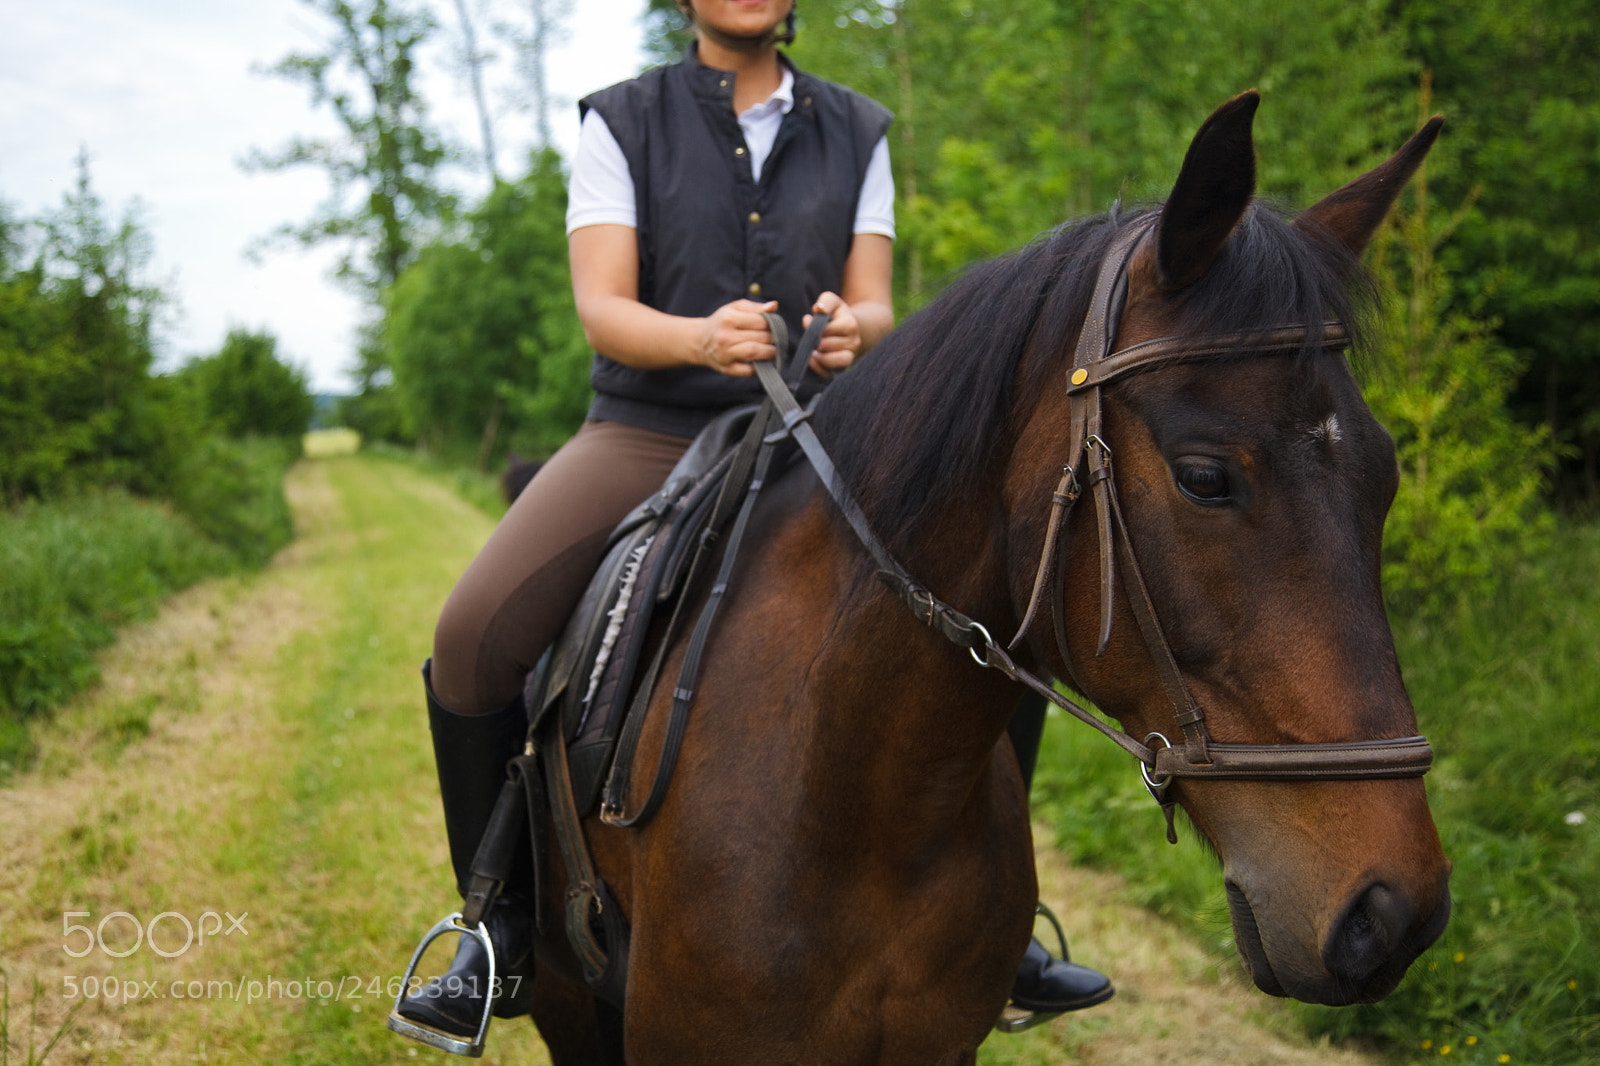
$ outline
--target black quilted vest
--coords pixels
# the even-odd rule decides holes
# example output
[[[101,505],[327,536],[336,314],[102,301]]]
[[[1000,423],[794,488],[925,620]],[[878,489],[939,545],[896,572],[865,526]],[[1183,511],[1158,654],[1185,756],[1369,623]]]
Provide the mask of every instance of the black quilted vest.
[[[776,300],[794,338],[818,294],[838,290],[851,245],[860,187],[874,146],[893,117],[876,102],[841,86],[794,71],[794,106],[785,117],[759,181],[753,181],[750,157],[733,108],[734,74],[701,65],[693,49],[681,63],[655,69],[580,100],[580,113],[597,110],[623,150],[636,192],[640,301],[667,314],[699,317],[735,299]],[[590,375],[596,394],[588,416],[690,437],[722,409],[761,398],[755,379],[735,379],[698,366],[649,371],[627,367],[597,353]],[[810,374],[802,395],[816,392],[823,382]]]

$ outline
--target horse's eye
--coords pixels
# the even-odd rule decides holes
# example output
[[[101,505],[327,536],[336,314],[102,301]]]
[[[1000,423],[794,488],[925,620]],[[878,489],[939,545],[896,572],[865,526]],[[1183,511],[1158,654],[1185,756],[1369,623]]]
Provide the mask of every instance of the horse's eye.
[[[1227,475],[1223,468],[1215,463],[1195,460],[1178,461],[1174,468],[1175,477],[1180,490],[1191,499],[1202,504],[1214,505],[1227,502],[1230,498],[1230,489]]]

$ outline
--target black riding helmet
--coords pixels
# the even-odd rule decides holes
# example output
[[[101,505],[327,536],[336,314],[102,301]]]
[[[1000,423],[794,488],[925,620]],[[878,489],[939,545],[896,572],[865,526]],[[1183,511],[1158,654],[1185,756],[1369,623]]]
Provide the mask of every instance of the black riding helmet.
[[[696,21],[693,8],[693,0],[675,0],[680,12],[705,35],[724,47],[738,51],[754,50],[772,43],[793,44],[796,32],[796,11],[798,0],[793,3],[784,23],[783,32],[770,31],[766,34],[751,37],[731,35]]]

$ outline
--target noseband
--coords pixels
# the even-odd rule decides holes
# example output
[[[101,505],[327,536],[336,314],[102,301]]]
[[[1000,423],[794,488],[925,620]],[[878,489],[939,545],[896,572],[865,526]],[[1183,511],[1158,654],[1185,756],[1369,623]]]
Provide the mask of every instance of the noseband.
[[[1212,356],[1280,353],[1298,348],[1307,339],[1308,327],[1297,325],[1244,334],[1189,338],[1164,337],[1114,351],[1116,327],[1126,298],[1128,264],[1154,222],[1154,217],[1131,225],[1115,237],[1102,263],[1089,311],[1080,332],[1068,386],[1071,422],[1069,453],[1052,500],[1046,536],[1029,604],[1010,648],[1015,648],[1032,624],[1046,589],[1050,590],[1058,651],[1079,692],[1083,690],[1066,643],[1062,583],[1052,579],[1061,530],[1086,481],[1095,501],[1099,547],[1101,616],[1096,656],[1104,653],[1111,635],[1118,563],[1129,603],[1185,741],[1176,745],[1158,731],[1148,734],[1143,744],[1105,722],[1011,659],[986,628],[938,599],[900,566],[875,537],[807,421],[809,412],[799,407],[771,363],[751,364],[783,419],[783,435],[794,436],[860,540],[879,566],[879,576],[923,622],[968,651],[980,665],[997,669],[1107,736],[1139,760],[1144,783],[1166,813],[1168,841],[1176,842],[1169,785],[1176,778],[1309,781],[1392,779],[1422,776],[1431,767],[1432,750],[1423,736],[1334,743],[1251,744],[1218,743],[1211,738],[1203,710],[1191,695],[1157,617],[1129,537],[1112,476],[1112,450],[1103,437],[1101,388],[1127,374]],[[1342,349],[1349,341],[1343,325],[1326,324],[1322,341],[1328,349]]]

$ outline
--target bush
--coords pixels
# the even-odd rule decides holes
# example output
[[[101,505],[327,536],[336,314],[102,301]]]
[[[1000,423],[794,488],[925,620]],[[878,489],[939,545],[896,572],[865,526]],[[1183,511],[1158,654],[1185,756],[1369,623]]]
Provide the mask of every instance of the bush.
[[[236,440],[210,436],[178,467],[170,495],[174,504],[201,531],[233,553],[240,562],[249,566],[261,566],[293,536],[292,516],[283,487],[283,473],[296,456],[299,445],[259,438]]]
[[[236,329],[229,332],[219,353],[189,362],[178,375],[194,392],[202,413],[218,431],[229,437],[267,437],[287,440],[297,438],[309,428],[315,405],[303,372],[279,360],[275,336]]]
[[[1456,289],[1435,258],[1462,215],[1440,225],[1429,221],[1424,181],[1419,180],[1409,208],[1399,213],[1380,236],[1373,255],[1376,279],[1388,295],[1383,345],[1369,369],[1364,392],[1376,416],[1395,438],[1402,481],[1385,529],[1383,576],[1386,599],[1403,614],[1450,615],[1472,600],[1492,595],[1520,560],[1540,551],[1551,524],[1540,494],[1556,456],[1545,431],[1521,426],[1510,415],[1505,402],[1522,369],[1523,359],[1494,340],[1492,325],[1471,313],[1471,298]]]
[[[26,504],[0,516],[0,695],[0,776],[25,761],[28,741],[24,720],[49,709],[98,677],[93,653],[113,640],[118,626],[153,613],[163,597],[204,577],[233,568],[235,556],[205,536],[187,519],[168,508],[115,491],[44,504]]]

